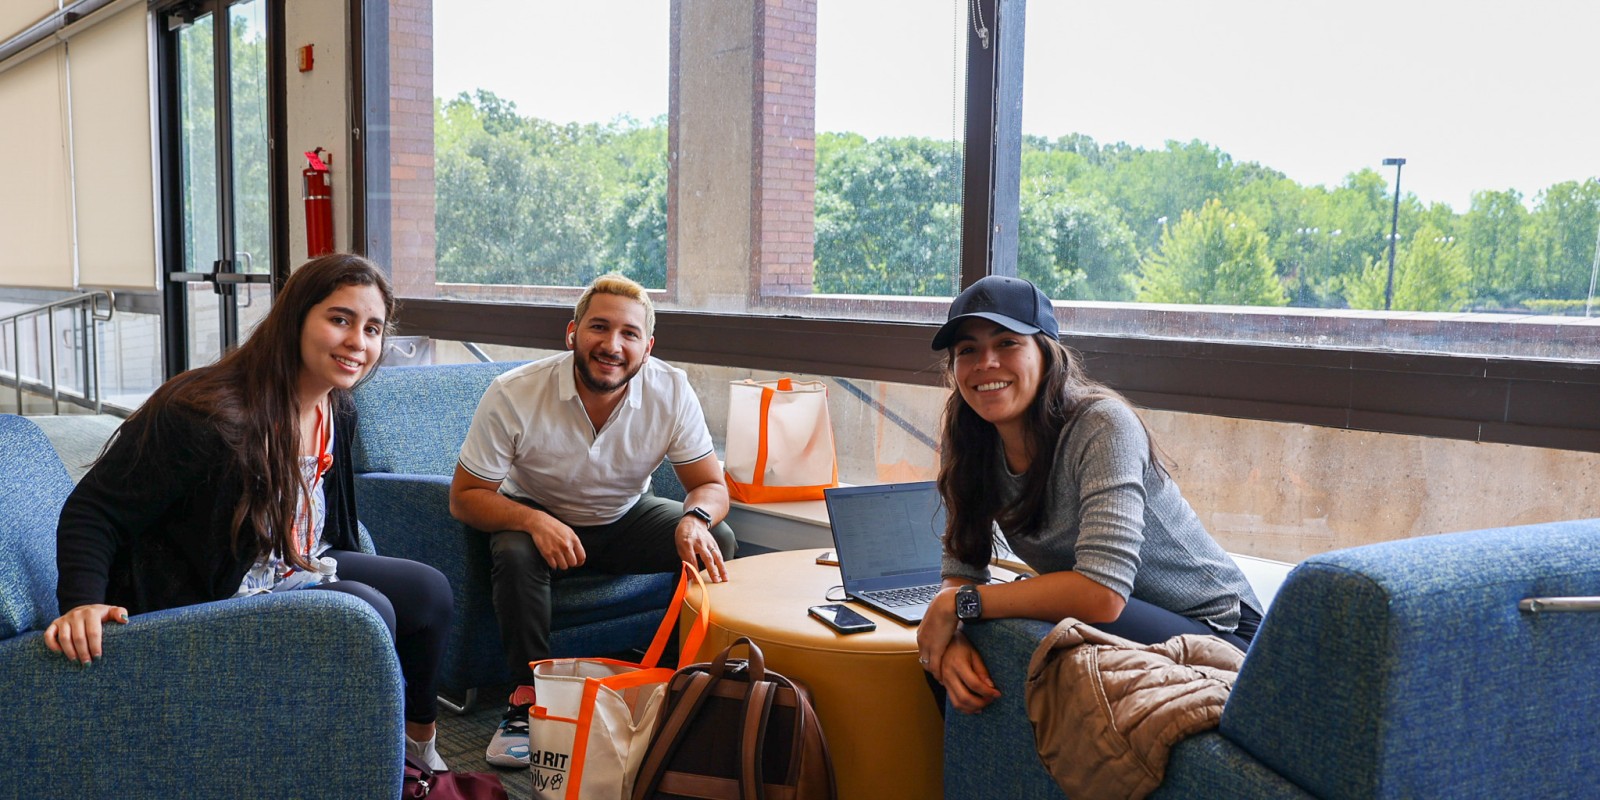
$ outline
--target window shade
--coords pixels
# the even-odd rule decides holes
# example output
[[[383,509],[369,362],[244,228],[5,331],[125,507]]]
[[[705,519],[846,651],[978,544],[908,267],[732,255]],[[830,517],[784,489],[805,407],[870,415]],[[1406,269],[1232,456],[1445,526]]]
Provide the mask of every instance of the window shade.
[[[0,285],[67,289],[73,287],[69,177],[64,112],[65,61],[64,48],[58,44],[0,73],[0,118],[7,121],[0,128],[0,182],[10,198],[4,214],[0,214]]]
[[[58,7],[56,0],[4,0],[0,5],[0,43],[10,39],[57,11]]]
[[[73,36],[67,44],[70,73],[72,124],[80,286],[151,289],[157,286],[151,98],[149,18],[143,5],[136,5]]]

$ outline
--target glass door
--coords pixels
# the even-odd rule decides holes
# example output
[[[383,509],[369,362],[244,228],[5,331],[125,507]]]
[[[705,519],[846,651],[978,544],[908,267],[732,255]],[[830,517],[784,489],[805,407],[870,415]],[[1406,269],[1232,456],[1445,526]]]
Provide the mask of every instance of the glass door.
[[[272,226],[267,9],[267,0],[211,0],[179,4],[162,11],[165,27],[163,60],[166,66],[168,179],[176,199],[168,206],[169,256],[166,326],[168,375],[211,363],[239,344],[271,306]]]

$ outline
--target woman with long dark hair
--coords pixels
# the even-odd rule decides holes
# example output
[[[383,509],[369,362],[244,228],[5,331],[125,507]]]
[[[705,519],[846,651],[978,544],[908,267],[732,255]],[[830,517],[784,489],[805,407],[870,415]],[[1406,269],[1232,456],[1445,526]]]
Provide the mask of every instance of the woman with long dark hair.
[[[932,346],[947,351],[947,375],[953,390],[945,408],[938,485],[947,510],[943,587],[918,630],[920,657],[929,674],[946,688],[952,707],[977,712],[998,696],[980,656],[960,631],[960,624],[1013,616],[1054,622],[1070,616],[1136,642],[1155,643],[1183,633],[1216,635],[1245,650],[1261,617],[1261,607],[1238,567],[1206,531],[1164,467],[1146,429],[1127,402],[1109,388],[1086,377],[1076,354],[1060,343],[1050,300],[1028,281],[990,275],[958,295]],[[986,584],[997,532],[1038,577],[1010,583]]]
[[[293,271],[266,317],[246,342],[213,365],[190,370],[165,383],[124,423],[65,503],[58,527],[58,601],[63,613],[44,632],[47,647],[83,664],[102,657],[102,625],[127,622],[127,615],[254,594],[303,588],[345,592],[367,601],[378,611],[394,635],[404,678],[407,751],[437,769],[445,769],[435,744],[436,675],[453,612],[448,581],[435,569],[415,562],[360,553],[350,450],[357,423],[351,392],[378,364],[396,303],[387,281],[375,265],[360,256],[337,254],[318,258]]]

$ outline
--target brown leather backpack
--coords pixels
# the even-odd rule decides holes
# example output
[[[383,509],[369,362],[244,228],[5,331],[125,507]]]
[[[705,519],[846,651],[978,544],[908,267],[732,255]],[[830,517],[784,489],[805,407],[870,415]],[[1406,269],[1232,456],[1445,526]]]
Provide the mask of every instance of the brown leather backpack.
[[[827,746],[806,686],[765,668],[762,651],[747,638],[739,638],[712,661],[681,667],[669,682],[666,702],[634,785],[633,798],[714,798],[718,800],[834,800],[837,791]],[[748,659],[730,659],[730,653],[741,644],[748,649]]]

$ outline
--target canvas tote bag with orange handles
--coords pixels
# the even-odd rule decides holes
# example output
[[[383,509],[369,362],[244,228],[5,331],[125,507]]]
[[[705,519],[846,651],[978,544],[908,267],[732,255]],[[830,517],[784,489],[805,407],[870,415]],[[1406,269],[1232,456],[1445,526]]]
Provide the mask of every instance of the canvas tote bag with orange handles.
[[[610,800],[629,797],[663,703],[666,686],[675,669],[656,666],[675,631],[689,581],[699,585],[700,609],[680,651],[680,664],[695,663],[711,619],[710,599],[698,570],[685,562],[675,594],[644,658],[638,664],[605,658],[575,658],[543,660],[531,663],[537,704],[530,709],[530,773],[534,798],[545,800]]]
[[[739,381],[731,384],[726,443],[726,472],[730,498],[745,503],[779,502],[823,499],[823,489],[838,485],[836,455],[828,408],[826,385],[813,381],[797,382],[785,377],[777,381]]]

